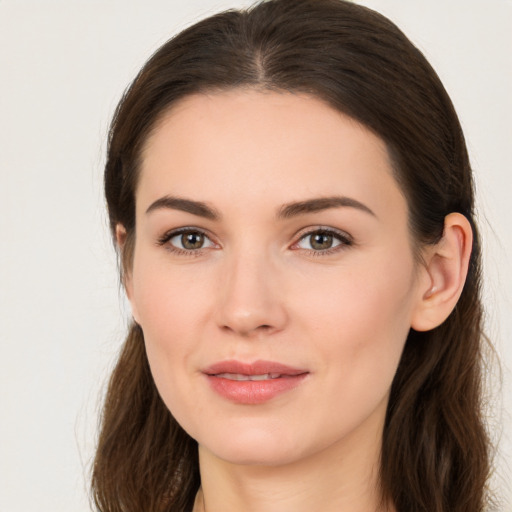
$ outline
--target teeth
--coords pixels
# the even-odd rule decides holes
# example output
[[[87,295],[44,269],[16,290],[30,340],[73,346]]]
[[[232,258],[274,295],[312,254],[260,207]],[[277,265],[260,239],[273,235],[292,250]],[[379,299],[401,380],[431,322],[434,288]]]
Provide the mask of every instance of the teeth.
[[[248,376],[250,381],[251,380],[258,381],[267,380],[271,377],[270,376],[269,374],[263,374],[261,375],[256,375]]]
[[[215,376],[229,380],[242,381],[261,381],[265,380],[274,379],[280,377],[280,374],[276,373],[270,373],[258,375],[250,375],[227,373],[222,373]]]

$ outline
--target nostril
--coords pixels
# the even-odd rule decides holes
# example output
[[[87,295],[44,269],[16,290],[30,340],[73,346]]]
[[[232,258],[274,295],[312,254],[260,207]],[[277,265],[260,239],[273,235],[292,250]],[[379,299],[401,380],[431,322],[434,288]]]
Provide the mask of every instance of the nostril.
[[[264,332],[266,333],[273,330],[274,329],[272,325],[267,324],[263,324],[258,326],[254,329],[253,328],[253,332]]]
[[[263,332],[268,333],[274,329],[271,325],[267,324],[263,324],[254,328],[244,327],[240,326],[238,329],[233,327],[229,325],[223,325],[222,330],[226,331],[230,331],[237,332],[243,335],[249,335],[252,333]]]

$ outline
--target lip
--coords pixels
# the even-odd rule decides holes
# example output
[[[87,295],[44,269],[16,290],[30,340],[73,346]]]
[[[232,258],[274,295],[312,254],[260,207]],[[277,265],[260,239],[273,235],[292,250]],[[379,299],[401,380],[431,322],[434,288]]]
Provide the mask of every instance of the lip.
[[[264,403],[281,394],[290,391],[299,385],[309,374],[307,370],[293,367],[276,362],[259,360],[252,363],[245,363],[234,360],[229,360],[216,363],[202,370],[212,389],[223,398],[239,404],[254,405]],[[255,376],[268,376],[260,380],[233,380],[237,378],[248,379]]]

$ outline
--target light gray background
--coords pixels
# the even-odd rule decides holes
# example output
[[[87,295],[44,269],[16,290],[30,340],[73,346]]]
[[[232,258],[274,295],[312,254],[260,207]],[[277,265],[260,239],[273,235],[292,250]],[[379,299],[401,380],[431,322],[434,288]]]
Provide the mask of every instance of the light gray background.
[[[1,512],[64,512],[89,510],[86,479],[93,450],[99,397],[124,333],[127,310],[118,286],[114,254],[109,240],[101,188],[106,133],[109,120],[122,91],[148,56],[174,32],[216,10],[250,3],[242,0],[0,0],[0,508]],[[504,379],[501,403],[495,396],[492,420],[497,435],[502,431],[497,485],[505,500],[502,510],[512,510],[511,490],[505,482],[511,479],[512,343],[512,263],[511,169],[512,113],[512,0],[366,0],[361,2],[382,12],[396,22],[426,54],[442,78],[461,117],[476,172],[482,227],[485,237],[487,285],[484,292],[488,306],[488,331],[503,359]]]

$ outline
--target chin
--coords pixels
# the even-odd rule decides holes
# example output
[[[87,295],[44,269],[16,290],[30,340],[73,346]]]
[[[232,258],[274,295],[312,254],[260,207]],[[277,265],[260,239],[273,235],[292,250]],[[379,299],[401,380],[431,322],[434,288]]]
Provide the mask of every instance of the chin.
[[[252,466],[271,467],[284,466],[293,463],[299,458],[297,452],[285,451],[280,450],[279,453],[271,449],[266,449],[262,450],[260,446],[256,449],[249,449],[246,447],[234,447],[226,449],[222,449],[217,452],[212,452],[216,457],[229,463],[234,465],[247,466]]]
[[[291,463],[301,455],[301,449],[288,437],[287,441],[283,441],[284,436],[277,433],[261,431],[250,432],[246,431],[235,435],[225,433],[214,437],[210,436],[202,442],[201,438],[198,441],[200,448],[204,448],[218,458],[232,464],[241,465],[266,466],[274,466],[285,465]]]

